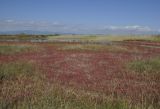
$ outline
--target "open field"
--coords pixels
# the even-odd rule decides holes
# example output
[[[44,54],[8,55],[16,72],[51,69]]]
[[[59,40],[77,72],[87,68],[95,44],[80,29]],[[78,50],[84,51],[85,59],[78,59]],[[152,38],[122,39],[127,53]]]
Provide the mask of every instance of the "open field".
[[[6,40],[21,40],[19,41],[28,40],[42,40],[47,38],[47,36],[45,35],[31,35],[23,34],[19,34],[17,35],[0,35],[0,40],[3,40],[1,41]]]
[[[160,42],[160,38],[159,35],[152,35],[154,36],[150,35],[146,36],[147,35],[129,35],[131,36],[125,35],[124,36],[122,35],[123,36],[117,35],[61,35],[59,36],[48,36],[47,39],[52,40],[73,40],[77,41],[75,40],[86,41],[118,41],[133,40],[140,40],[144,41],[142,40],[149,41]]]
[[[146,35],[148,36],[144,35],[57,35],[59,34],[51,35],[31,35],[23,34],[19,34],[17,35],[0,35],[0,41],[11,40],[18,40],[23,41],[36,40],[40,40],[57,41],[82,41],[95,42],[104,41],[102,42],[107,41],[125,41],[132,40],[145,41],[160,42],[160,35]]]
[[[46,42],[42,43],[24,42],[11,42],[1,41],[0,44],[0,108],[3,109],[159,109],[160,107],[160,43],[159,37],[140,37],[128,38],[130,37],[117,38],[118,36],[107,37],[103,36],[100,37],[94,36],[47,36],[46,39],[51,40],[70,40],[93,41],[120,41],[120,43],[104,44],[84,43],[84,44],[77,42]],[[131,41],[125,41],[127,40],[133,40]]]

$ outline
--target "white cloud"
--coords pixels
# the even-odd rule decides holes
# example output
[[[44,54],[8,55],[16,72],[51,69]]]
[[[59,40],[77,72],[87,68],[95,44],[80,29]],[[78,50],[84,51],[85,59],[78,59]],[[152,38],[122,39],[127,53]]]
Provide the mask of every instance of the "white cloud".
[[[137,25],[133,26],[126,26],[123,28],[131,30],[144,31],[151,31],[152,29],[151,28],[147,26],[142,26]]]
[[[132,25],[134,26],[105,26],[104,29],[110,30],[114,30],[114,31],[118,30],[125,31],[133,31],[146,32],[152,31],[152,29],[150,27],[146,26]]]
[[[14,20],[8,19],[9,20],[5,20],[5,22],[10,23],[14,22]]]
[[[34,30],[49,31],[59,31],[61,28],[63,32],[63,28],[66,28],[67,26],[67,25],[59,23],[60,22],[54,22],[38,21],[24,21],[8,20],[0,20],[0,31],[8,31],[12,30],[10,31],[19,30]]]
[[[104,29],[108,29],[113,30],[121,29],[121,27],[119,26],[104,26],[103,30]]]
[[[56,21],[55,22],[39,21],[20,21],[8,19],[9,20],[0,20],[0,31],[6,31],[23,30],[34,30],[43,31],[58,32],[75,33],[82,33],[97,34],[95,33],[102,34],[110,34],[114,33],[119,34],[128,33],[126,34],[134,33],[132,34],[141,33],[147,33],[160,32],[160,29],[155,30],[147,26],[134,25],[122,26],[113,26],[115,25],[107,26],[96,26],[94,27],[88,26],[81,24],[76,24],[74,25],[61,23]]]

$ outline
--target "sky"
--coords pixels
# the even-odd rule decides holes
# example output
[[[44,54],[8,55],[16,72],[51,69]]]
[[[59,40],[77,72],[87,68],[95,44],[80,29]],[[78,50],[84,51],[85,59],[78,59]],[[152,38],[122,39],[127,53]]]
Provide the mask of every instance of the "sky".
[[[104,34],[111,33],[155,33],[160,32],[160,0],[0,0],[0,31],[5,31],[26,30],[49,31],[55,32],[74,33],[95,33],[100,34],[100,33]]]

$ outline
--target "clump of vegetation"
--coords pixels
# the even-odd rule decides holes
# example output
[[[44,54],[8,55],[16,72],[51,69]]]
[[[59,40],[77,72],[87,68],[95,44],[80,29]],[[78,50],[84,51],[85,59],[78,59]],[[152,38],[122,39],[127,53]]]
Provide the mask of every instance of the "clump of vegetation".
[[[21,62],[10,62],[12,63],[8,63],[2,64],[1,62],[0,67],[0,78],[1,82],[3,80],[14,79],[18,76],[20,75],[31,76],[34,74],[35,68],[31,63]]]
[[[3,55],[9,55],[19,53],[26,52],[35,51],[33,50],[38,50],[36,46],[26,45],[0,45],[0,54]]]
[[[23,41],[28,40],[26,41],[31,40],[44,40],[49,36],[45,35],[34,35],[22,34],[19,34],[15,35],[0,35],[0,40],[5,40],[3,41],[8,40],[18,40],[22,41],[25,40]]]
[[[28,106],[30,105],[30,101],[31,99],[35,99],[35,97],[41,94],[42,87],[43,88],[44,88],[42,84],[44,84],[40,80],[41,77],[38,70],[33,63],[27,62],[21,62],[17,61],[19,62],[3,63],[1,63],[0,66],[0,108],[3,109],[11,109],[15,108],[17,109],[19,105],[23,105],[21,103],[25,101],[25,105],[24,109],[29,107]],[[24,108],[20,108],[18,109],[22,109]]]
[[[152,35],[151,41],[160,42],[160,35],[154,35],[153,37]]]
[[[160,57],[156,58],[155,58],[144,60],[137,60],[132,62],[127,65],[129,69],[130,69],[138,73],[140,73],[145,74],[143,73],[150,74],[156,74],[160,73]]]

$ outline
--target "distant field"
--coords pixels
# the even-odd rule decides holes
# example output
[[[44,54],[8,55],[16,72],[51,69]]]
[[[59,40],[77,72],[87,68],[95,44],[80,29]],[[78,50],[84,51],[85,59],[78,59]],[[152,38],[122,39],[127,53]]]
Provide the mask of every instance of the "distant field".
[[[160,42],[160,36],[139,36],[141,35],[136,36],[132,35],[124,36],[118,35],[120,36],[106,35],[62,35],[58,36],[48,36],[48,39],[51,40],[73,40],[88,41],[118,41],[133,40],[144,40],[149,41]]]
[[[52,42],[35,43],[27,40],[40,40],[35,36],[29,36],[29,39],[23,36],[23,41],[12,42],[5,41],[4,35],[0,44],[0,109],[159,109],[160,107],[160,47],[159,36],[133,36],[131,37],[127,36],[123,37],[117,36],[106,36],[64,35],[62,36],[38,36],[45,40],[56,40]],[[73,40],[87,41],[87,42],[102,41],[120,41],[120,43],[105,44],[89,43],[82,43],[76,42]],[[14,36],[14,40],[19,38],[21,36]],[[66,40],[66,42],[57,42],[60,40]],[[69,40],[72,40],[70,43]]]
[[[23,34],[19,34],[17,35],[0,35],[0,41],[7,40],[18,40],[22,41],[27,40],[43,40],[47,38],[47,36],[45,35],[31,35]]]
[[[149,41],[160,42],[160,36],[158,35],[150,35],[152,36],[146,35],[114,35],[116,36],[112,35],[30,35],[24,34],[21,34],[17,35],[0,35],[0,40],[18,40],[22,41],[29,40],[44,40],[55,41],[59,40],[66,41],[90,41],[88,42],[97,41],[118,41],[135,40],[142,40]]]

